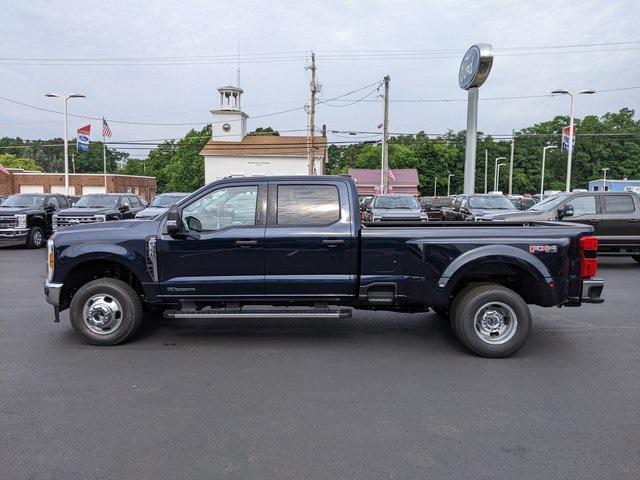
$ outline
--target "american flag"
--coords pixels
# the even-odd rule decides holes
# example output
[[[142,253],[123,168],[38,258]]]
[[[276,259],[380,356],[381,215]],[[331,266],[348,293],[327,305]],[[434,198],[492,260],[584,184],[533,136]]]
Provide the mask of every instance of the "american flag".
[[[102,136],[107,138],[111,138],[112,134],[112,132],[109,126],[104,118],[102,120],[103,124],[102,127]]]

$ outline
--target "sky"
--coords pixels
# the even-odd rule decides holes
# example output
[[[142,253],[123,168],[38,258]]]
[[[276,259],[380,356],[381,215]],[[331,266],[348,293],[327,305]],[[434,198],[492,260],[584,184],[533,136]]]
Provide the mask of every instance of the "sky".
[[[0,97],[60,112],[63,101],[44,97],[45,92],[80,92],[88,97],[69,101],[70,113],[110,118],[114,141],[178,137],[208,121],[218,102],[217,87],[236,83],[237,55],[239,51],[243,109],[249,116],[249,129],[266,126],[303,135],[308,119],[302,107],[309,99],[308,52],[316,51],[318,80],[322,85],[321,100],[359,91],[318,107],[316,125],[326,124],[329,130],[376,132],[384,111],[375,86],[386,74],[390,75],[390,132],[439,132],[466,128],[466,93],[457,86],[458,67],[465,51],[478,41],[491,44],[496,52],[492,70],[480,93],[478,130],[501,135],[569,112],[569,98],[564,96],[486,101],[482,98],[544,95],[557,88],[605,90],[640,86],[640,2],[636,1],[395,1],[297,2],[167,0],[90,2],[0,0],[3,40],[0,44]],[[45,138],[62,137],[62,116],[0,100],[0,137]],[[575,116],[600,115],[626,106],[638,110],[640,88],[577,97]],[[334,141],[377,137],[330,134]],[[69,118],[70,133],[89,121]],[[93,138],[99,137],[100,121],[91,121]],[[116,121],[156,123],[165,125],[123,124]],[[251,118],[292,109],[287,113]],[[414,102],[427,99],[456,101]]]

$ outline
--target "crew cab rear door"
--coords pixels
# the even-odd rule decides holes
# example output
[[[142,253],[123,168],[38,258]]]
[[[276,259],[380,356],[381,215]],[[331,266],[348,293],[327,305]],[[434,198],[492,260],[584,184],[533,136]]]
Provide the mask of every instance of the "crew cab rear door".
[[[265,287],[267,297],[299,299],[308,298],[319,300],[335,297],[345,298],[354,295],[357,263],[355,222],[351,216],[359,213],[351,211],[351,201],[347,184],[339,181],[334,182],[306,180],[302,182],[293,180],[269,182],[267,222],[265,238]]]
[[[241,181],[236,183],[224,183],[180,205],[181,216],[185,231],[179,235],[159,234],[157,241],[158,271],[160,295],[165,298],[224,299],[260,299],[264,297],[264,211],[266,207],[266,183]]]
[[[629,193],[622,192],[618,193],[605,193],[601,195],[601,199],[604,216],[602,230],[599,235],[602,244],[607,245],[640,245],[640,207],[638,197],[635,193]]]

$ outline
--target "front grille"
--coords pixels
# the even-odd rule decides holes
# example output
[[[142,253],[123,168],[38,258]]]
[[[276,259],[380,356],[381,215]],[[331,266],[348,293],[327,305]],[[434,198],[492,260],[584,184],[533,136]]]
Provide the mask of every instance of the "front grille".
[[[54,224],[54,228],[63,228],[79,224],[95,223],[97,221],[95,217],[91,216],[58,216]]]
[[[17,221],[16,217],[12,216],[13,215],[9,216],[4,215],[6,216],[0,216],[0,229],[16,228],[17,226]]]

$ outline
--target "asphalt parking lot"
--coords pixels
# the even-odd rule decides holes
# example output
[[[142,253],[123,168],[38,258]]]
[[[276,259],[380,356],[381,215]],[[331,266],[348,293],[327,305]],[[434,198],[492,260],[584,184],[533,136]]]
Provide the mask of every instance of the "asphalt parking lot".
[[[601,273],[606,279],[605,304],[574,309],[534,309],[534,330],[526,346],[511,359],[491,360],[476,357],[460,346],[447,325],[432,314],[399,314],[356,312],[354,319],[320,323],[316,321],[165,321],[151,316],[133,341],[117,347],[92,347],[81,342],[72,331],[65,313],[61,324],[55,324],[42,294],[45,250],[0,249],[0,477],[7,479],[181,478],[296,479],[450,478],[463,479],[522,478],[639,479],[640,470],[640,265],[630,259],[601,258]]]

